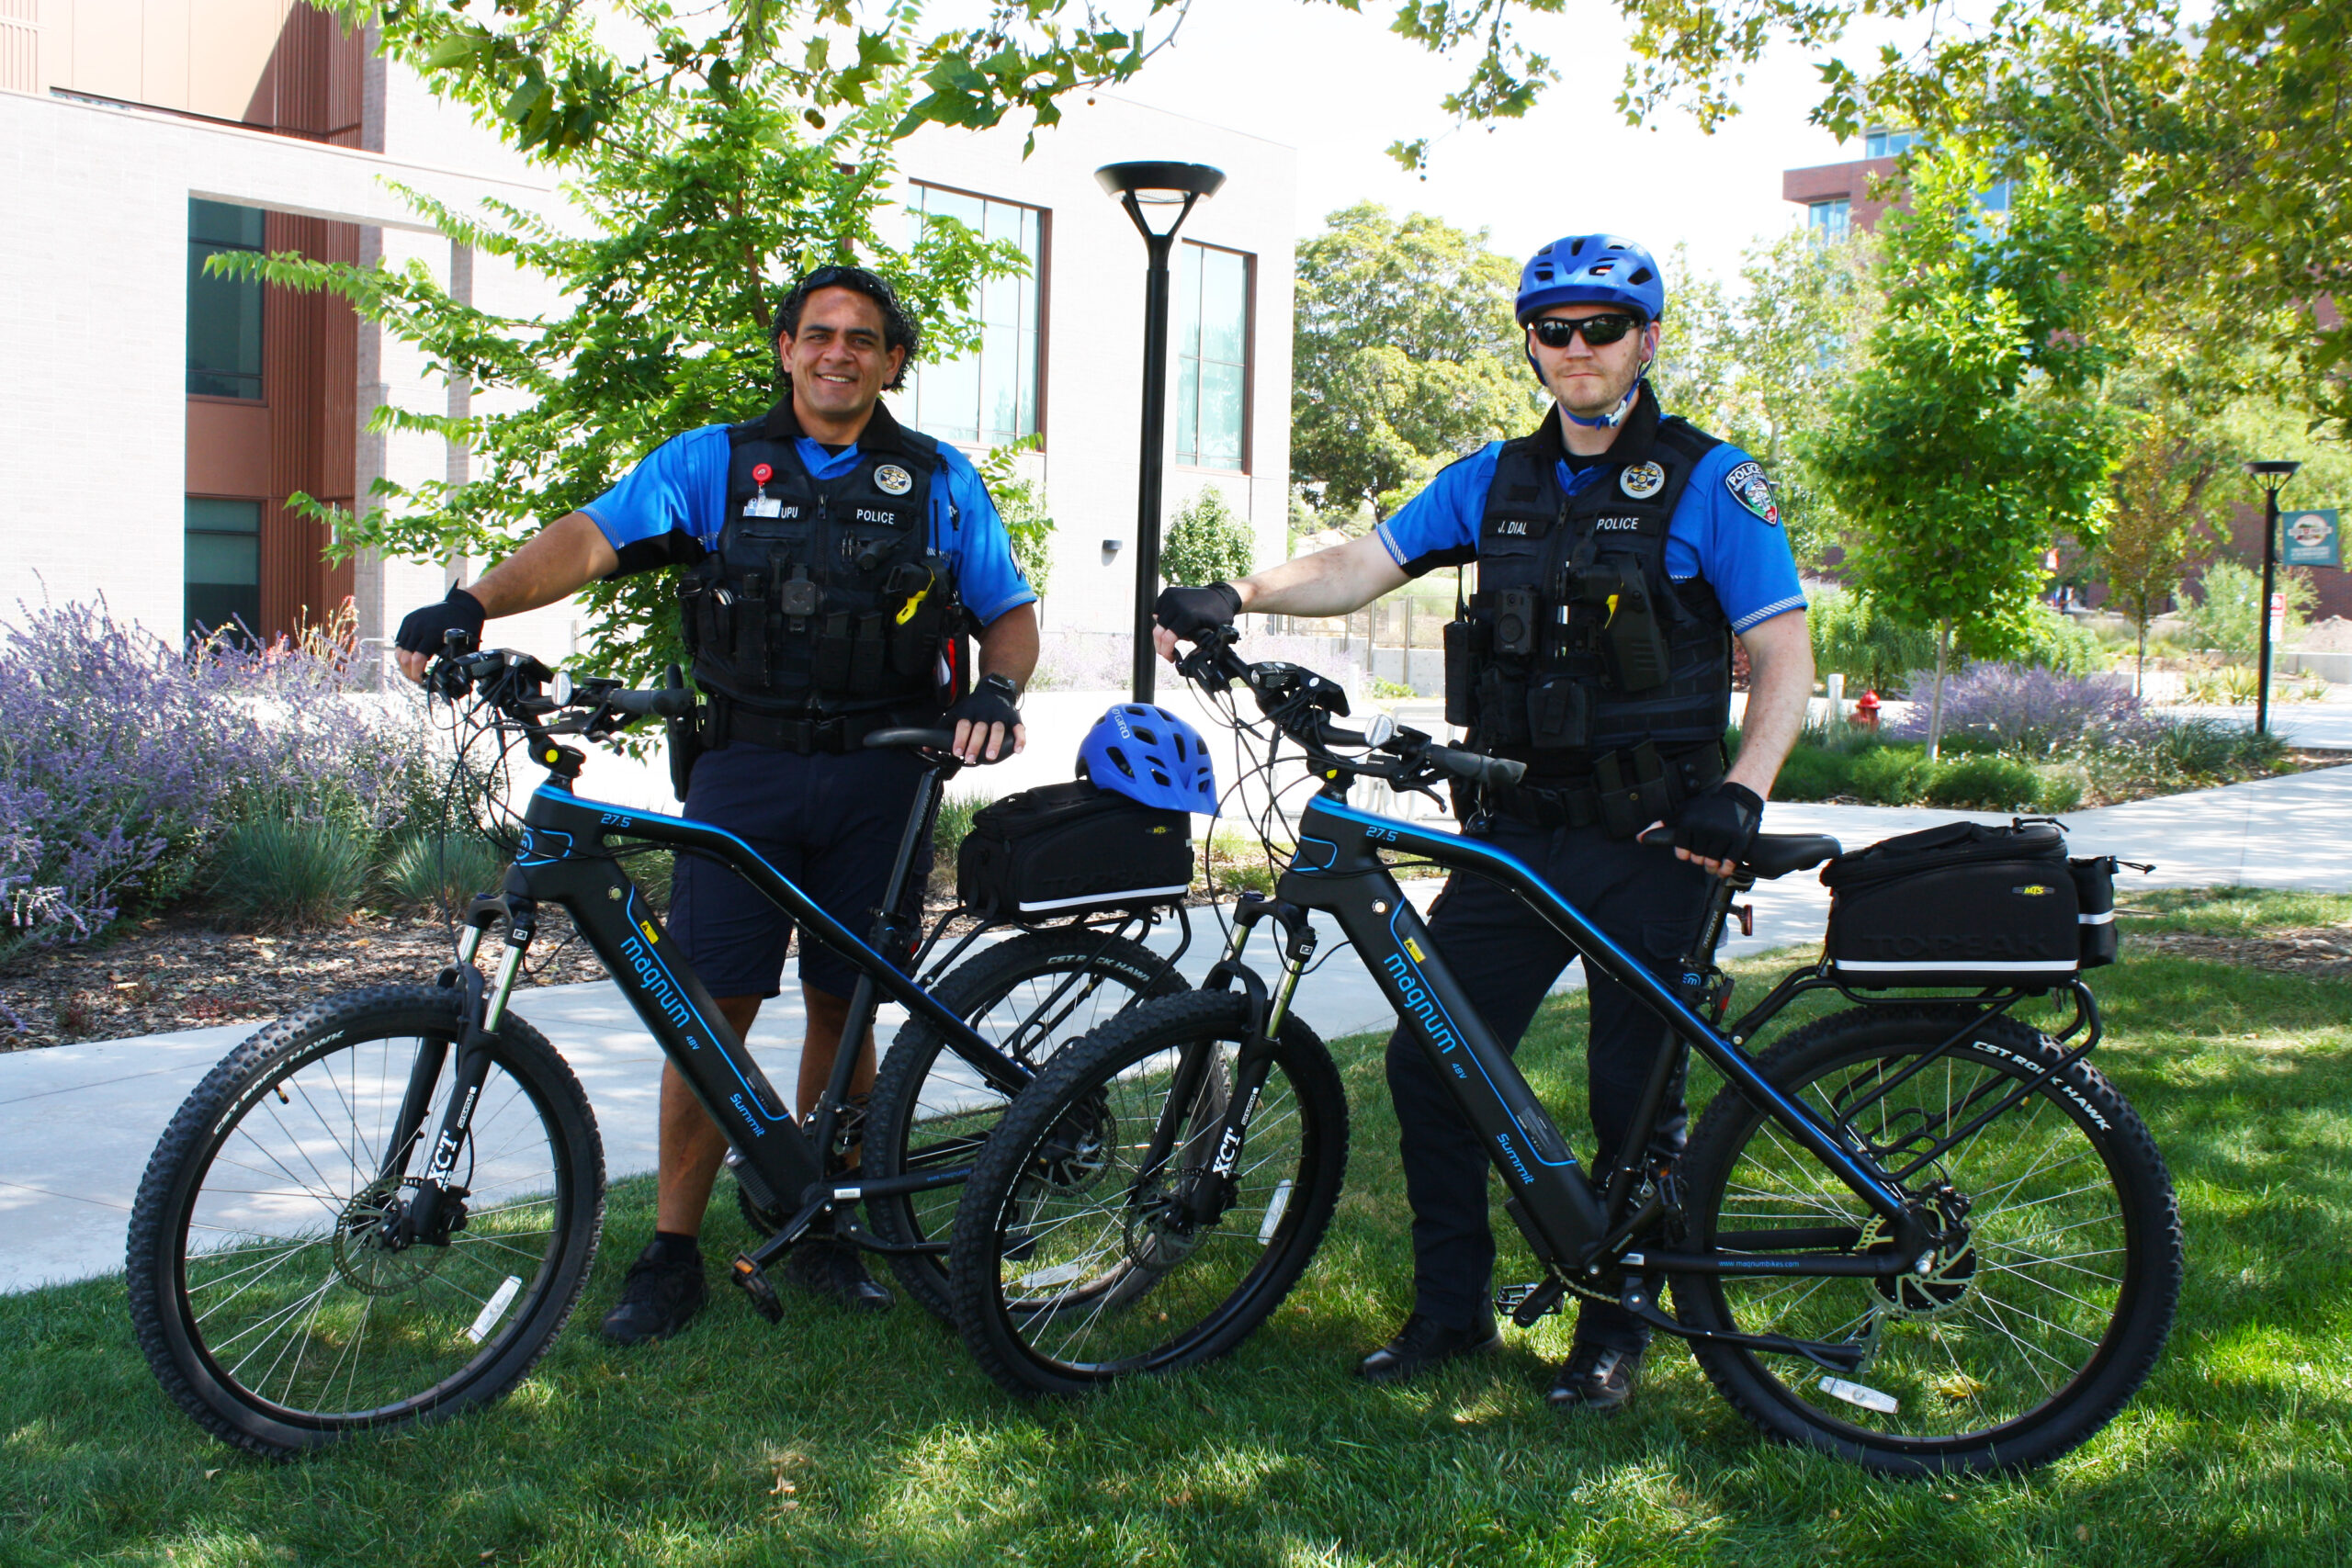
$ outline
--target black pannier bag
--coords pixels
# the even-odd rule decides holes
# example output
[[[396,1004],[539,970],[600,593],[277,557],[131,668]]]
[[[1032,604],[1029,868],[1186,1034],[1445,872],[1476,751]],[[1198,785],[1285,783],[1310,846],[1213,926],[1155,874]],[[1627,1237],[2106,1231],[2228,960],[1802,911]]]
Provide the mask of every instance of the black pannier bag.
[[[1834,977],[1853,987],[1995,987],[2039,989],[2069,983],[2084,961],[2085,931],[2104,930],[2111,954],[2112,927],[2081,925],[2077,872],[2069,863],[2064,834],[2052,822],[2021,821],[2003,828],[1961,821],[1894,838],[1840,856],[1825,866],[1820,880],[1833,890],[1825,949]]]
[[[1039,919],[1176,903],[1183,897],[1193,870],[1189,812],[1146,806],[1082,779],[1019,792],[979,809],[957,855],[957,890],[962,904],[1000,919]]]
[[[2076,891],[2081,964],[2084,969],[2101,966],[2116,962],[2119,945],[2114,920],[2114,880],[2120,862],[2114,856],[2074,858],[2068,863]]]

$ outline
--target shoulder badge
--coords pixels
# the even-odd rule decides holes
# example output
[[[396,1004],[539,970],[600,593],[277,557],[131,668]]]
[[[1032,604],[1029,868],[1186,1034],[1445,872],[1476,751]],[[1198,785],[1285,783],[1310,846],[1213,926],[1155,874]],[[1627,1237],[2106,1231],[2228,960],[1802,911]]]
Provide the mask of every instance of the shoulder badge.
[[[1768,525],[1779,526],[1781,519],[1773,498],[1772,484],[1758,463],[1751,460],[1738,465],[1725,476],[1724,483],[1733,497],[1744,507]]]
[[[885,464],[876,468],[875,477],[876,486],[885,493],[895,496],[907,494],[912,488],[912,476],[906,468],[895,464]]]
[[[1626,467],[1621,473],[1620,487],[1624,494],[1634,500],[1645,500],[1659,493],[1666,482],[1665,470],[1654,460]]]

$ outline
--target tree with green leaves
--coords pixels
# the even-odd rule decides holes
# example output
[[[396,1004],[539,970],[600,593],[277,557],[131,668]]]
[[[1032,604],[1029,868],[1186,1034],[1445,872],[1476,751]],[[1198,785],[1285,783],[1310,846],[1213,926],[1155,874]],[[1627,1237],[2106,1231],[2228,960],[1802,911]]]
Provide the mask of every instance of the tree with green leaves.
[[[1351,512],[1363,502],[1384,516],[1410,498],[1436,469],[1493,439],[1523,433],[1539,420],[1546,402],[1526,363],[1511,310],[1520,264],[1487,248],[1487,231],[1465,232],[1421,213],[1399,217],[1366,202],[1330,214],[1324,230],[1298,245],[1294,357],[1292,473],[1295,483],[1321,487],[1324,511]]]
[[[1236,513],[1221,489],[1213,483],[1205,486],[1171,521],[1162,545],[1160,565],[1164,582],[1192,586],[1249,576],[1254,565],[1255,540],[1246,523]]]
[[[778,392],[770,313],[789,280],[815,265],[859,260],[890,279],[936,356],[966,348],[973,333],[967,309],[979,280],[1024,265],[1011,245],[989,245],[950,220],[929,222],[910,246],[898,221],[885,222],[893,140],[913,90],[908,17],[855,36],[854,60],[835,64],[820,31],[790,61],[775,52],[786,21],[825,22],[842,6],[790,4],[716,17],[711,34],[689,34],[664,5],[639,0],[622,9],[650,39],[645,54],[627,58],[604,50],[569,8],[507,4],[478,19],[451,0],[406,0],[385,13],[383,46],[561,175],[568,210],[536,213],[497,204],[470,213],[412,197],[448,238],[545,277],[561,301],[541,316],[503,317],[457,299],[424,267],[354,267],[285,255],[221,257],[214,265],[288,287],[333,288],[446,376],[465,377],[497,412],[452,416],[386,405],[375,413],[375,429],[447,437],[473,454],[468,481],[378,482],[368,508],[356,518],[312,504],[344,552],[364,547],[425,559],[458,554],[497,561],[547,524],[598,496],[661,441],[687,429],[756,415]],[[603,668],[648,682],[683,651],[662,574],[639,574],[585,589],[590,637]]]
[[[1939,749],[1943,688],[1957,635],[1980,653],[1997,654],[2023,642],[2026,620],[2043,581],[2042,556],[2063,532],[2088,544],[2098,538],[2115,441],[2111,418],[2087,392],[2108,355],[2084,331],[2095,310],[2098,251],[2077,206],[2039,168],[2020,182],[2007,217],[1988,220],[1974,200],[1989,178],[1986,160],[1958,144],[1916,156],[1911,212],[1892,214],[1880,266],[1886,303],[1868,343],[1866,364],[1832,400],[1832,420],[1812,448],[1811,464],[1848,524],[1849,576],[1882,608],[1938,633],[1929,728],[1930,755]]]

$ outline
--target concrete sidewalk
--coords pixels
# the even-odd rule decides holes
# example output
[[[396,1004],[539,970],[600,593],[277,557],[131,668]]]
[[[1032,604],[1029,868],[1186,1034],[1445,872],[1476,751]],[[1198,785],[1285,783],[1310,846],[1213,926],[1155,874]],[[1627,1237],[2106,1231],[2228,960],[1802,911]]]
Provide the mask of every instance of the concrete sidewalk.
[[[119,1269],[129,1209],[151,1150],[173,1113],[201,1077],[253,1028],[240,1025],[0,1055],[0,1292],[90,1277]],[[2352,892],[2352,854],[2343,844],[2352,816],[2352,765],[2073,815],[2068,820],[2075,852],[2109,852],[2157,864],[2146,886],[2245,885]],[[519,992],[513,1008],[554,1041],[579,1076],[595,1110],[614,1179],[652,1169],[660,1055],[615,987],[602,982]],[[1328,1039],[1391,1027],[1394,1014],[1329,922],[1320,921],[1325,958],[1303,983],[1295,1009]],[[1830,832],[1850,848],[1965,815],[1934,810],[1787,804],[1772,806],[1766,822],[1774,832]],[[1815,942],[1826,917],[1827,892],[1808,874],[1755,889],[1756,933],[1726,944],[1733,955]],[[771,1002],[754,1036],[754,1054],[774,1082],[794,1082],[802,1022],[796,995]],[[1193,911],[1194,941],[1180,968],[1197,982],[1222,947],[1217,922],[1207,910]],[[1439,885],[1429,879],[1406,884],[1408,897],[1424,908]],[[879,1032],[887,1043],[904,1016],[886,1008]],[[1150,940],[1164,952],[1176,933],[1163,927]],[[1580,968],[1570,968],[1560,989],[1581,984]]]

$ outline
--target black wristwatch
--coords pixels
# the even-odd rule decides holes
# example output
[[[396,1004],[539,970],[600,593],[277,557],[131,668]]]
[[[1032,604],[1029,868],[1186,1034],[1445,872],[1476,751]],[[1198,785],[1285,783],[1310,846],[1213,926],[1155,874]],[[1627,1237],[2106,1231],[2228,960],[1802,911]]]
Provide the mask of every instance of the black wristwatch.
[[[1001,696],[1009,704],[1016,704],[1019,696],[1019,689],[1010,677],[1000,671],[989,673],[980,678],[975,689],[975,694],[980,692],[989,692]]]

